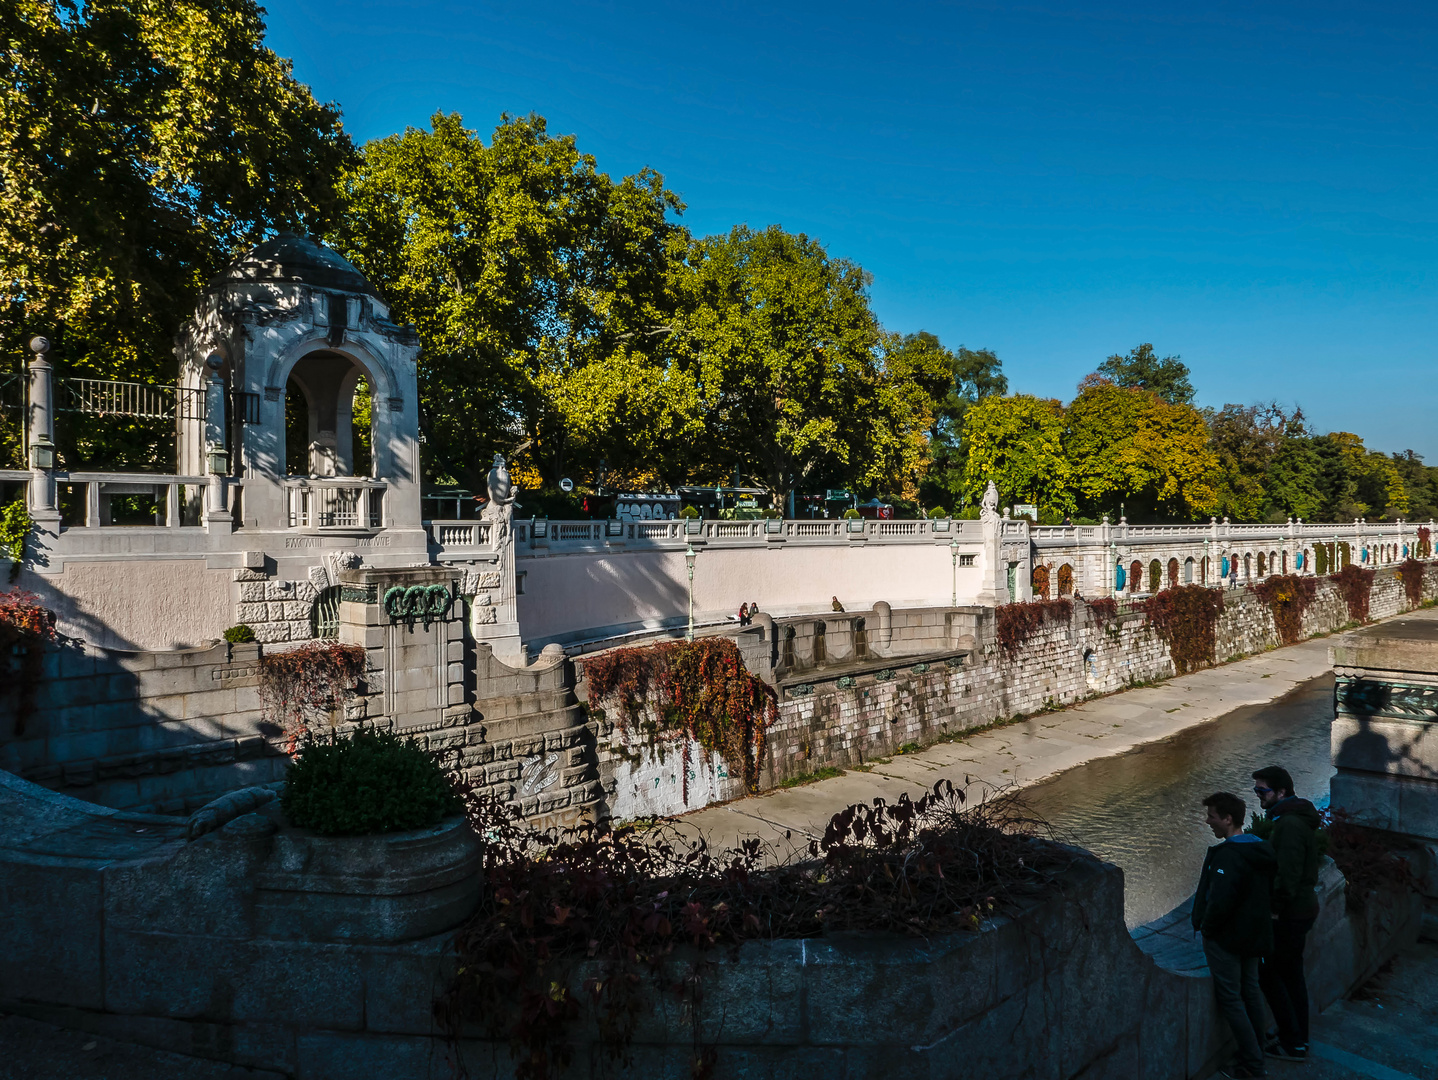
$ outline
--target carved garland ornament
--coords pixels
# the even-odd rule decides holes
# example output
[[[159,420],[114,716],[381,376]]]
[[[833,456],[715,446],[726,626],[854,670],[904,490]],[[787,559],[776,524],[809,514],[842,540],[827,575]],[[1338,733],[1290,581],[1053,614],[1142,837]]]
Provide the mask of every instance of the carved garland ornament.
[[[428,586],[417,585],[408,587],[395,586],[386,591],[383,601],[384,611],[393,620],[422,617],[427,620],[446,614],[452,602],[450,590],[445,585],[437,584]]]

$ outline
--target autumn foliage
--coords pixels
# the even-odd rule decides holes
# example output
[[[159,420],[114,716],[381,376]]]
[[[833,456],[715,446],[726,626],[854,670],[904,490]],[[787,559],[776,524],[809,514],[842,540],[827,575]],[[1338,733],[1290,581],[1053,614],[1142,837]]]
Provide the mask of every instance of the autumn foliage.
[[[727,637],[706,637],[690,642],[665,642],[648,646],[612,650],[582,661],[589,707],[597,710],[606,699],[614,698],[619,706],[622,729],[643,728],[653,738],[682,739],[685,755],[691,739],[709,752],[719,754],[744,781],[747,791],[757,791],[767,729],[777,718],[777,696],[773,689],[748,672],[734,640]],[[687,768],[684,794],[687,802]]]
[[[366,666],[366,651],[361,646],[335,643],[310,642],[292,650],[264,655],[259,659],[259,686],[261,701],[269,718],[283,727],[289,736],[292,750],[308,732],[312,722],[342,708],[349,695],[363,676]]]
[[[1375,571],[1350,563],[1332,577],[1347,605],[1350,620],[1361,623],[1369,621],[1370,597]]]
[[[1317,578],[1294,575],[1275,575],[1251,586],[1252,590],[1270,609],[1283,644],[1288,645],[1296,643],[1302,635],[1302,621],[1305,611],[1317,596]]]
[[[1068,619],[1072,616],[1072,602],[1064,598],[1050,600],[1039,600],[1002,605],[996,608],[996,636],[1005,659],[1012,660],[1030,637],[1047,622]]]
[[[1167,643],[1177,672],[1184,674],[1213,662],[1215,649],[1217,620],[1224,608],[1223,590],[1198,585],[1173,586],[1156,594],[1146,601],[1145,610],[1150,624]]]

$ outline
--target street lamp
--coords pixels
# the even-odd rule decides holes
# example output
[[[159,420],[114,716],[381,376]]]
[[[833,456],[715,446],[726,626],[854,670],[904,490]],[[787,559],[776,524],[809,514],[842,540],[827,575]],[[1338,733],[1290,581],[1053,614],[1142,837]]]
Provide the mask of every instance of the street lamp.
[[[697,553],[690,542],[686,542],[685,559],[687,571],[689,594],[688,625],[686,640],[691,643],[694,639],[694,593],[693,589],[694,567]]]
[[[959,553],[959,544],[956,536],[951,539],[950,545],[953,568],[953,588],[951,600],[951,606],[957,607],[957,561]]]

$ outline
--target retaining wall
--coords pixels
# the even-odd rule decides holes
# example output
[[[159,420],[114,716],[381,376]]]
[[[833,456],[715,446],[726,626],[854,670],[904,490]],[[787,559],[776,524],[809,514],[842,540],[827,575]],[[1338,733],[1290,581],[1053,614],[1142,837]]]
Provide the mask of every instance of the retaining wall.
[[[1124,608],[1115,620],[1101,620],[1085,602],[1077,601],[1071,618],[1044,623],[1011,658],[997,646],[993,608],[890,610],[882,604],[869,611],[785,620],[763,619],[737,637],[748,667],[775,686],[780,699],[778,721],[768,730],[760,778],[761,791],[825,767],[844,768],[994,723],[1028,715],[1175,675],[1169,649],[1138,608]],[[607,812],[620,819],[671,815],[744,795],[742,779],[721,759],[696,744],[656,743],[622,720],[617,703],[607,700],[595,722],[597,762]],[[1216,627],[1215,657],[1222,662],[1281,645],[1270,608],[1249,588],[1225,590],[1225,607]],[[1347,605],[1337,587],[1325,577],[1303,619],[1303,636],[1325,634],[1350,624]],[[1370,617],[1384,618],[1408,609],[1406,595],[1395,570],[1377,570],[1370,598]],[[1425,571],[1425,598],[1438,597],[1438,563]],[[824,626],[823,662],[814,661],[815,623]],[[855,623],[863,619],[864,655],[855,648]],[[793,663],[786,662],[785,639],[793,629]]]
[[[388,836],[326,842],[291,829],[270,810],[242,815],[193,842],[184,841],[182,821],[97,808],[0,773],[0,807],[10,825],[0,843],[0,1009],[80,1029],[302,1078],[440,1079],[452,1075],[446,1046],[434,1036],[430,1006],[447,973],[448,932],[473,907],[475,840],[457,825]],[[921,940],[869,934],[757,943],[711,957],[697,1030],[703,1043],[717,1048],[716,1078],[807,1075],[1030,1078],[1121,1077],[1125,1080],[1181,1080],[1206,1076],[1226,1047],[1206,973],[1193,965],[1193,943],[1159,928],[1138,945],[1124,928],[1122,873],[1078,850],[1051,896],[977,931]],[[1324,993],[1344,991],[1415,936],[1419,907],[1412,896],[1383,897],[1356,920],[1342,910],[1342,884],[1329,873],[1322,894],[1321,948],[1310,949],[1312,986]],[[614,1075],[681,1080],[691,1075],[695,1021],[667,986],[684,972],[680,954],[640,1015],[629,1062],[606,1060],[586,1020],[575,1024],[576,1052],[564,1076]],[[471,1076],[512,1077],[508,1045],[475,1039],[461,1048]]]

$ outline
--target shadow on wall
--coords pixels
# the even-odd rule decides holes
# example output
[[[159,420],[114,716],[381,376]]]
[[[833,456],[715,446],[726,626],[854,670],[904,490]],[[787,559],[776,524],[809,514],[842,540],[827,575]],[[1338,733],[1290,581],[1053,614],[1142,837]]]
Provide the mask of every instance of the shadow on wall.
[[[0,768],[32,782],[102,806],[162,813],[183,813],[230,789],[282,779],[287,760],[274,744],[283,732],[264,718],[258,695],[258,645],[217,645],[165,653],[114,650],[75,643],[46,647],[28,710],[20,708],[25,688],[13,678],[0,687]]]

